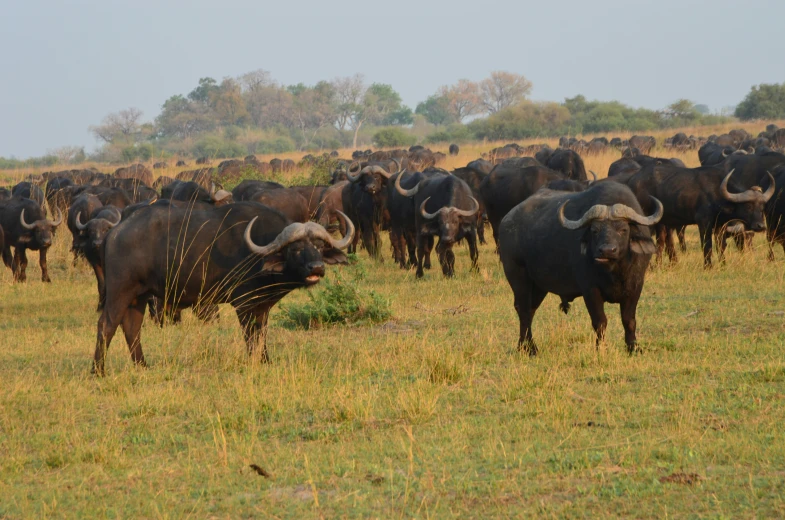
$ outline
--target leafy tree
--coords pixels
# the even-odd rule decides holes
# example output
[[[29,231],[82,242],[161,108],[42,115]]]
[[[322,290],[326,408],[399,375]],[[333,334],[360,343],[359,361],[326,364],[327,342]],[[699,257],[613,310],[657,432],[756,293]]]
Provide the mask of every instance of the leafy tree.
[[[199,78],[199,85],[188,94],[188,98],[192,101],[207,104],[211,98],[211,94],[219,88],[215,79],[209,77]]]
[[[707,104],[695,104],[695,109],[699,114],[704,115],[709,115],[711,111]]]
[[[444,86],[439,89],[438,95],[446,100],[448,107],[456,122],[461,122],[467,117],[481,112],[483,107],[483,102],[478,84],[465,79],[460,79],[457,84],[449,86]]]
[[[532,83],[522,75],[517,74],[504,71],[493,71],[489,77],[480,83],[480,94],[483,105],[485,109],[488,113],[492,114],[519,103],[524,100],[531,91],[532,87]]]
[[[428,122],[437,126],[458,122],[449,106],[449,100],[445,97],[437,95],[432,95],[425,101],[418,103],[414,113],[423,115]]]
[[[753,87],[742,102],[735,108],[735,116],[743,120],[764,119],[781,119],[785,118],[785,83],[781,84],[763,84]]]
[[[220,123],[226,125],[243,124],[249,117],[246,109],[244,100],[241,94],[241,89],[238,83],[231,79],[224,79],[219,87],[212,89],[209,93],[209,103]]]
[[[322,81],[313,87],[308,87],[301,84],[292,86],[287,89],[293,96],[292,111],[292,120],[300,135],[303,147],[307,147],[320,129],[333,124],[337,117],[335,100],[336,96],[334,87],[326,81]]]
[[[696,108],[694,103],[686,99],[680,99],[667,107],[666,112],[667,116],[684,119],[697,119],[700,115]]]
[[[213,117],[209,108],[205,105],[191,101],[180,95],[170,97],[163,105],[161,112],[156,119],[157,130],[161,137],[170,137],[182,139],[186,139],[196,134],[208,131],[215,126]]]

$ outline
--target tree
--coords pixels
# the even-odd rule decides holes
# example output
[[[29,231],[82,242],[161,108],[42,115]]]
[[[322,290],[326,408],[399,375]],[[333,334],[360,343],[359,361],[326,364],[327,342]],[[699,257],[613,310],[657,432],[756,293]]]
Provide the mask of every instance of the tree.
[[[745,98],[735,109],[735,116],[743,120],[764,119],[772,120],[785,118],[785,83],[781,84],[762,84],[757,86],[753,86],[751,90]]]
[[[446,100],[448,108],[457,122],[461,122],[467,117],[482,112],[483,104],[479,85],[466,79],[460,79],[457,84],[449,86],[444,86],[439,89],[438,95]]]
[[[710,110],[709,106],[705,104],[696,104],[695,106],[695,110],[702,115],[709,115],[711,111]]]
[[[243,93],[253,92],[274,85],[270,72],[258,68],[257,70],[246,73],[238,77],[236,81],[241,86]]]
[[[532,83],[521,75],[504,71],[493,71],[489,77],[480,83],[480,94],[484,108],[488,113],[492,114],[511,106],[515,105],[523,101],[531,91],[532,87]]]
[[[248,117],[248,113],[246,109],[244,100],[241,94],[241,88],[237,82],[227,77],[217,88],[209,90],[209,103],[219,121],[225,125],[242,124]]]
[[[332,85],[324,80],[311,87],[307,87],[301,84],[289,87],[287,90],[293,94],[292,112],[294,124],[299,131],[302,138],[302,148],[307,147],[320,129],[333,124],[336,119],[336,106],[335,102],[336,94]]]
[[[336,94],[337,114],[336,125],[341,131],[351,126],[353,117],[359,108],[367,89],[362,75],[357,74],[351,77],[335,78],[331,83]]]
[[[174,137],[186,140],[196,134],[213,129],[214,121],[209,108],[203,104],[190,101],[181,95],[171,96],[163,105],[161,112],[156,119],[158,134],[163,137]]]
[[[437,95],[432,95],[425,101],[419,103],[415,109],[415,113],[424,116],[428,122],[437,126],[458,122],[453,113],[450,109],[449,102],[447,98]]]
[[[86,158],[84,147],[74,146],[64,146],[47,152],[47,155],[56,157],[58,163],[62,164],[67,163],[76,163],[83,162]]]
[[[686,119],[696,119],[700,115],[696,109],[695,105],[692,101],[685,99],[680,99],[668,106],[665,112],[670,117]]]
[[[140,121],[143,113],[139,109],[133,108],[129,108],[116,113],[111,113],[104,118],[101,125],[93,126],[88,128],[93,133],[95,137],[109,144],[115,143],[119,141],[129,145],[135,141],[139,134],[141,128]]]
[[[188,94],[188,98],[193,101],[206,104],[210,101],[211,93],[219,88],[215,79],[209,77],[199,78],[199,85]]]

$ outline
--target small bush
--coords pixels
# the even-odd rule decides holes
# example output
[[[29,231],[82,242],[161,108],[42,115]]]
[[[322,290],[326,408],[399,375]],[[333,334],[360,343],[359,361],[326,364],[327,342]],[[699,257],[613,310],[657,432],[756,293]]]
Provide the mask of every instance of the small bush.
[[[386,128],[376,132],[373,136],[373,143],[378,147],[407,147],[416,144],[416,138],[400,128]]]
[[[339,275],[333,280],[326,280],[322,282],[323,286],[321,290],[308,292],[309,301],[303,304],[280,305],[283,312],[282,325],[286,328],[307,330],[333,324],[349,324],[369,322],[382,322],[390,318],[391,314],[389,303],[374,291],[364,292],[359,289],[356,281],[349,281]]]

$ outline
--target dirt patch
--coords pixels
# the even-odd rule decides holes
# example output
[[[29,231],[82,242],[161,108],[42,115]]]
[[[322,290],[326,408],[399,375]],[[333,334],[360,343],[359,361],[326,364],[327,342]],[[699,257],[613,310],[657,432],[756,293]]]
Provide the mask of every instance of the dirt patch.
[[[660,477],[659,481],[662,483],[671,483],[685,485],[693,485],[701,481],[702,479],[698,474],[692,473],[688,474],[682,473],[674,473],[665,477]]]

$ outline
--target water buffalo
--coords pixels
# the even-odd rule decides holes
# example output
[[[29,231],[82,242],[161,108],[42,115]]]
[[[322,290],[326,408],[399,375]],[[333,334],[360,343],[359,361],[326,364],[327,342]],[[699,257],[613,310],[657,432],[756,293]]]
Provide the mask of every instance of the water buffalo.
[[[651,208],[650,195],[661,201],[665,209],[664,218],[656,225],[658,262],[664,247],[671,261],[676,261],[676,253],[669,230],[677,229],[684,226],[697,224],[703,247],[705,268],[712,267],[712,242],[715,235],[720,241],[718,256],[722,262],[726,242],[724,237],[726,231],[733,234],[749,230],[757,232],[765,231],[764,209],[774,192],[774,182],[769,173],[769,187],[765,192],[758,186],[745,186],[739,182],[730,183],[734,171],[728,173],[717,167],[684,168],[667,165],[649,165],[628,179],[627,184],[637,196],[645,211]]]
[[[47,252],[52,243],[56,227],[62,223],[63,213],[57,208],[58,218],[53,221],[47,219],[41,206],[33,200],[20,197],[14,197],[0,204],[0,225],[4,232],[4,246],[2,253],[4,264],[12,270],[15,280],[19,282],[26,282],[26,269],[28,262],[26,254],[27,249],[39,251],[39,264],[41,269],[43,282],[51,282],[47,266]],[[14,247],[14,253],[12,259],[10,247]]]
[[[561,309],[566,313],[573,298],[583,297],[599,342],[603,339],[607,323],[604,307],[605,302],[619,303],[628,353],[636,350],[636,308],[643,287],[645,272],[655,249],[648,226],[657,224],[664,211],[658,201],[652,202],[658,207],[652,216],[645,216],[635,196],[628,187],[615,183],[599,183],[578,194],[543,189],[517,206],[501,221],[499,251],[505,274],[514,295],[514,304],[520,323],[518,347],[533,356],[538,350],[532,335],[532,322],[534,314],[548,293],[557,294],[562,300]]]
[[[584,163],[579,154],[571,150],[557,149],[548,159],[545,165],[550,169],[562,172],[565,176],[573,180],[580,181],[587,181],[587,177]]]
[[[459,146],[456,144],[450,144],[449,147],[449,153],[451,156],[455,156],[459,154]]]
[[[472,195],[471,189],[464,181],[450,174],[436,173],[421,180],[412,188],[407,190],[402,188],[401,183],[402,176],[396,177],[395,187],[399,194],[413,199],[415,211],[415,223],[417,247],[417,267],[416,276],[420,279],[424,274],[424,262],[433,248],[434,237],[439,237],[439,242],[436,248],[443,274],[448,277],[454,276],[454,266],[455,258],[451,247],[465,238],[468,243],[473,270],[477,269],[478,254],[476,237],[477,215],[480,205]]]
[[[113,230],[104,242],[102,252],[105,268],[105,305],[98,321],[93,370],[97,375],[104,375],[106,353],[118,326],[122,327],[134,363],[145,365],[140,337],[141,327],[148,300],[152,297],[160,299],[173,308],[229,303],[235,308],[243,330],[249,354],[253,355],[260,347],[260,360],[269,361],[266,347],[267,321],[271,308],[293,289],[315,285],[325,273],[325,264],[347,263],[347,258],[340,250],[349,245],[354,227],[347,220],[348,234],[341,241],[333,239],[322,226],[314,223],[292,223],[278,211],[253,202],[243,202],[221,206],[208,211],[193,211],[160,201],[137,211]]]

